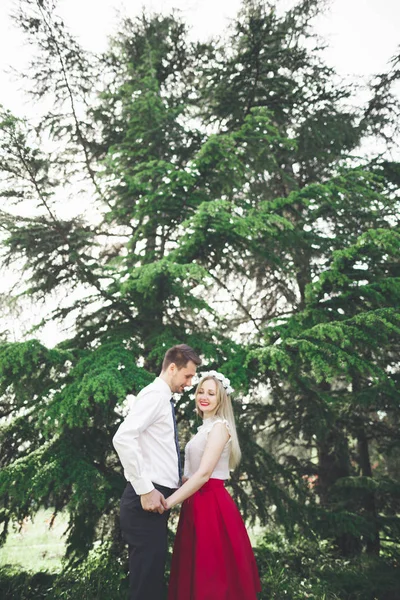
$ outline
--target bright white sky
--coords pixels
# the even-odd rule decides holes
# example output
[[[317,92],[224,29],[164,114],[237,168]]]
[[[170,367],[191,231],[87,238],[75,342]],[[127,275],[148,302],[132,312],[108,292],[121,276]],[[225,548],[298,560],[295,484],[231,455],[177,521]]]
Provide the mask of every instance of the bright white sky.
[[[316,22],[316,30],[330,44],[326,54],[327,60],[342,75],[364,77],[383,71],[388,61],[395,53],[400,41],[400,0],[328,0],[329,9]],[[59,0],[59,11],[72,32],[79,38],[83,46],[91,50],[98,51],[105,49],[108,35],[115,31],[119,11],[132,16],[139,13],[144,7],[150,11],[169,12],[174,8],[180,10],[192,29],[192,35],[197,38],[206,38],[222,31],[237,12],[241,4],[239,0]],[[30,48],[24,45],[22,35],[14,26],[9,15],[18,0],[1,0],[0,9],[0,102],[19,116],[35,114],[34,108],[27,105],[26,100],[19,91],[19,85],[6,72],[10,65],[16,68],[22,68],[29,57]],[[278,0],[278,8],[284,9],[292,5],[295,0]]]
[[[325,54],[327,61],[340,75],[353,77],[357,81],[366,79],[387,69],[388,62],[395,54],[400,43],[400,0],[328,0],[329,10],[315,21],[315,30],[330,45]],[[59,13],[73,34],[77,36],[85,49],[99,52],[106,48],[108,36],[115,32],[118,21],[118,12],[131,16],[140,13],[144,7],[149,11],[168,13],[174,8],[180,10],[185,20],[192,27],[192,37],[199,39],[206,39],[223,31],[237,12],[241,4],[239,0],[59,0]],[[35,117],[38,111],[20,91],[20,84],[7,72],[10,67],[22,69],[29,59],[30,47],[24,44],[23,36],[15,27],[9,16],[18,0],[0,0],[0,103],[18,116]],[[59,325],[50,322],[41,332],[40,337],[45,344],[52,346],[64,337]],[[18,338],[22,329],[38,319],[33,306],[30,315],[21,315],[9,332]],[[294,0],[278,0],[278,8],[283,10],[293,5]],[[36,308],[39,315],[42,309]]]

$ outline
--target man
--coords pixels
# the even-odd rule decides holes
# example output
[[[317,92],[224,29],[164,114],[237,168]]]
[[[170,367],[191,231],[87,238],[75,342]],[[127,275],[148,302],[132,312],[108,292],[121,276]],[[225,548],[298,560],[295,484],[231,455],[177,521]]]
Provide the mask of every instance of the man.
[[[190,386],[197,367],[202,362],[194,350],[184,343],[170,348],[165,355],[160,376],[141,391],[135,400],[128,415],[117,431],[113,439],[113,444],[124,468],[124,473],[128,482],[121,500],[120,518],[122,534],[129,547],[130,600],[161,600],[164,596],[164,573],[167,550],[167,523],[169,513],[165,511],[165,499],[180,485],[181,473],[180,458],[172,393],[183,393],[185,386]]]

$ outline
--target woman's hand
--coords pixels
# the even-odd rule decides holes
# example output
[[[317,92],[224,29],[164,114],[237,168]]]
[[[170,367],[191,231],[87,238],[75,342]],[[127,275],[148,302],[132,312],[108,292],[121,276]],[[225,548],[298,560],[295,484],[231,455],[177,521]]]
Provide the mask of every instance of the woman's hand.
[[[169,500],[169,498],[166,498],[164,508],[165,506],[165,510],[171,510],[172,506],[172,504]],[[183,485],[187,482],[189,478],[185,476],[183,476],[181,485]]]

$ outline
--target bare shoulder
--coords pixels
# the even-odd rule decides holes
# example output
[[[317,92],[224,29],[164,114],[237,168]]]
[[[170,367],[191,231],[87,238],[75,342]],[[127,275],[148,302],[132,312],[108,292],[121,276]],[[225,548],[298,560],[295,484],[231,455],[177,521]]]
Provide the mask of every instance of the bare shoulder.
[[[210,441],[224,441],[225,444],[230,438],[230,433],[228,428],[228,424],[224,420],[220,420],[213,423],[213,424],[208,436]]]

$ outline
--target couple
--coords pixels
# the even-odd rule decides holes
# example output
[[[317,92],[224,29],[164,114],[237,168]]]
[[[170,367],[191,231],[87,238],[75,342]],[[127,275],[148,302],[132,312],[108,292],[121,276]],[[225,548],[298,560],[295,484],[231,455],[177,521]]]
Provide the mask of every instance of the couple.
[[[170,508],[183,502],[173,553],[168,600],[256,600],[260,585],[255,559],[245,527],[237,508],[224,486],[224,480],[229,479],[229,468],[235,467],[241,458],[229,393],[233,391],[224,377],[214,371],[202,375],[195,395],[196,411],[203,419],[203,424],[187,445],[185,451],[185,470],[183,480],[172,393],[181,393],[189,386],[201,361],[192,348],[182,344],[170,348],[165,355],[160,376],[138,394],[128,415],[115,434],[113,443],[121,461],[128,482],[122,497],[120,519],[123,536],[129,547],[130,600],[163,600],[165,591],[163,582],[167,547],[167,524]]]

